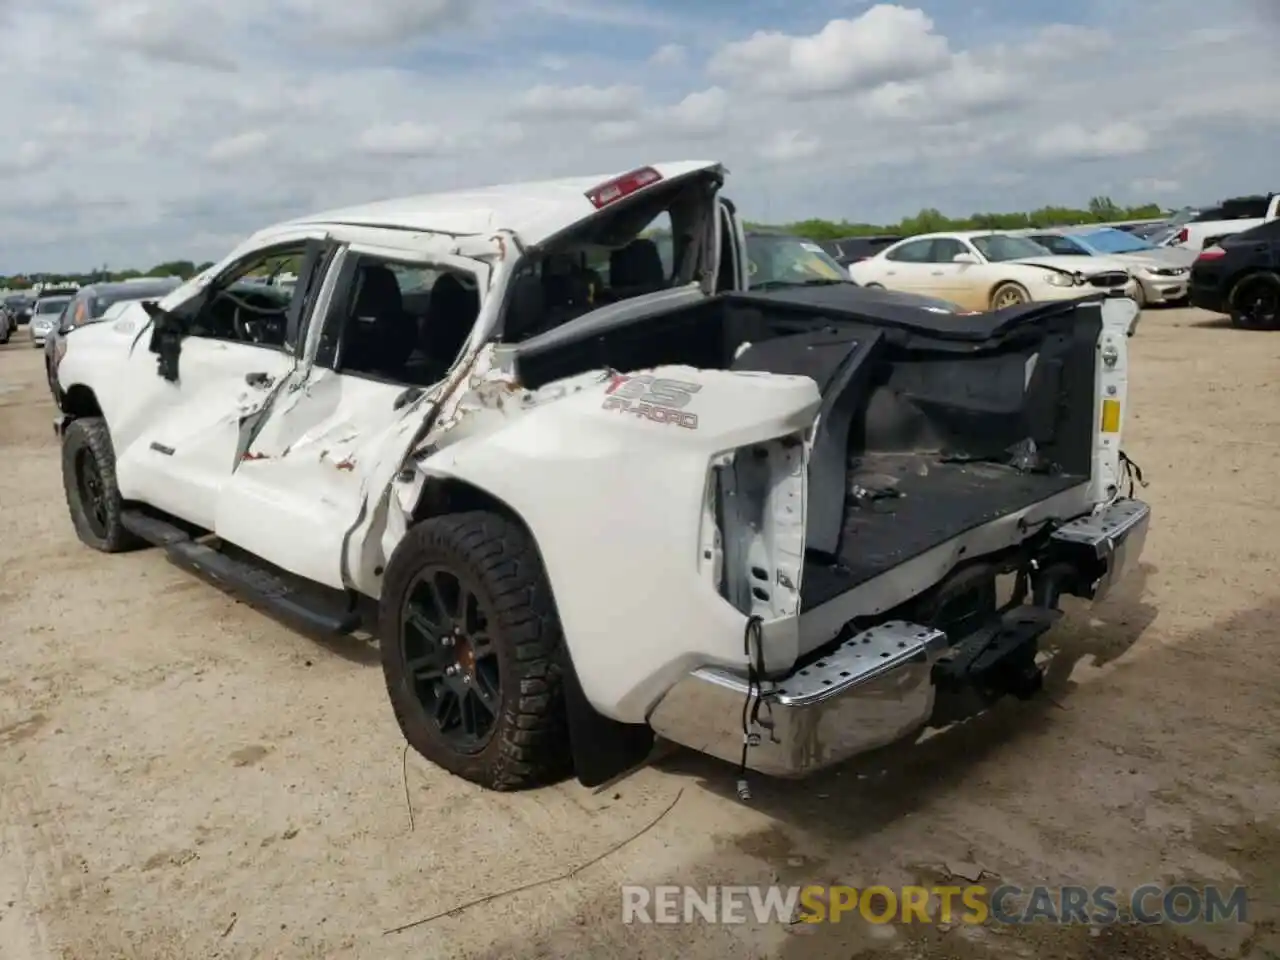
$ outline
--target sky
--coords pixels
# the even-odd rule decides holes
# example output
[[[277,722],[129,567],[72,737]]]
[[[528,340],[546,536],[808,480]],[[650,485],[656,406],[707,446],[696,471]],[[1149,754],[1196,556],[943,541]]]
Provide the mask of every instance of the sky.
[[[660,160],[719,159],[730,171],[726,192],[750,221],[787,222],[813,217],[883,223],[931,206],[953,215],[1084,203],[1100,193],[1122,203],[1204,204],[1226,196],[1280,190],[1280,1],[1260,0],[907,0],[897,4],[826,0],[270,0],[0,0],[0,273],[141,268],[172,259],[217,260],[252,231],[291,217],[347,204],[469,186],[621,171]]]

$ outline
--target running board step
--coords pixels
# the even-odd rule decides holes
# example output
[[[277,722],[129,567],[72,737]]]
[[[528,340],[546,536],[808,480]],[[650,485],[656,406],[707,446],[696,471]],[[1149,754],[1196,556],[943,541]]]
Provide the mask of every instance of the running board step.
[[[129,510],[122,515],[122,525],[132,533],[151,543],[164,548],[170,560],[178,565],[209,578],[228,591],[285,619],[320,633],[342,635],[350,634],[361,626],[361,619],[358,613],[341,609],[336,605],[291,586],[273,572],[251,562],[230,556],[206,544],[197,542],[177,526],[138,511]]]
[[[190,540],[191,538],[187,532],[168,522],[154,517],[139,510],[124,510],[121,514],[121,523],[124,528],[134,535],[155,546],[166,547],[173,543]]]

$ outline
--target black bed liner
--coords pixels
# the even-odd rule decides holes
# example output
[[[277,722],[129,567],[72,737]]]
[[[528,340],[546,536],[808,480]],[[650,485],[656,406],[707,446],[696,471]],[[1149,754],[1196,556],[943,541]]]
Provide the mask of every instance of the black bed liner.
[[[847,472],[848,487],[838,557],[832,562],[810,556],[804,567],[803,607],[810,610],[879,576],[945,542],[999,518],[1017,512],[1088,481],[1088,475],[1029,473],[1004,464],[949,462],[938,453],[909,453],[901,454],[868,454],[854,459]]]

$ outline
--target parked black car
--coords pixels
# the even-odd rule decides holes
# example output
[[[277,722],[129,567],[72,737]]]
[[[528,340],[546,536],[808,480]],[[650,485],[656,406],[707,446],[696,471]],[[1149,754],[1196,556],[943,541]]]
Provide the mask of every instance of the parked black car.
[[[874,236],[851,237],[820,243],[824,250],[842,266],[847,267],[852,263],[871,257],[882,249],[903,239],[900,235],[879,235]]]
[[[2,307],[11,317],[17,325],[24,325],[30,322],[34,297],[23,294],[10,295],[5,299]]]
[[[1192,266],[1190,278],[1190,303],[1200,308],[1229,315],[1234,326],[1256,329],[1280,329],[1280,221],[1271,221],[1245,231],[1229,235],[1206,247]]]

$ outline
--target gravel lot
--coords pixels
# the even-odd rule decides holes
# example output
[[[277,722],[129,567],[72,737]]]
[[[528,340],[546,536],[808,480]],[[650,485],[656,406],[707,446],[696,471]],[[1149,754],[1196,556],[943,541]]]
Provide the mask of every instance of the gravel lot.
[[[1146,472],[1155,515],[1142,571],[1095,610],[1078,607],[1059,631],[1051,697],[1003,704],[983,717],[906,749],[796,785],[755,779],[755,801],[737,802],[732,769],[682,750],[597,795],[573,783],[522,795],[488,795],[403,753],[374,652],[362,643],[321,646],[169,565],[158,550],[106,557],[79,546],[67,518],[41,360],[22,329],[0,353],[0,906],[2,960],[226,958],[622,957],[750,957],[1155,958],[1280,957],[1280,665],[1280,493],[1280,335],[1238,331],[1197,310],[1150,310],[1132,343],[1134,388],[1126,449]],[[1023,928],[822,926],[622,926],[620,883],[935,883],[970,862],[1011,883],[1105,883],[1124,888],[1153,880],[1250,885],[1250,924],[1203,928]],[[486,895],[581,867],[574,875],[396,932],[388,932]]]

